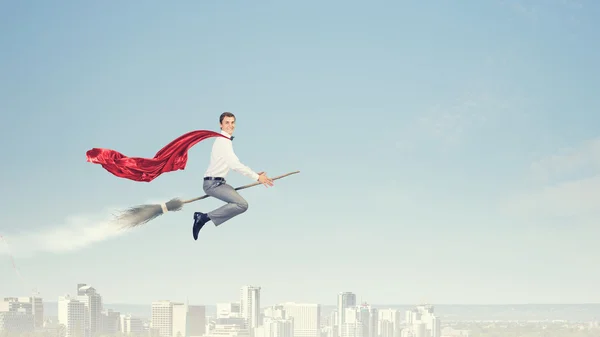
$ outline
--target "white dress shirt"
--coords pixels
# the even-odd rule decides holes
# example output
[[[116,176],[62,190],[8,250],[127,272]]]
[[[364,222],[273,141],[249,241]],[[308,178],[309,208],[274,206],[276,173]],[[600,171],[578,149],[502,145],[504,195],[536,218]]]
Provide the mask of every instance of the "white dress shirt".
[[[205,173],[204,177],[220,177],[225,178],[229,171],[232,169],[254,180],[258,180],[259,175],[246,165],[242,164],[234,152],[232,144],[232,140],[221,137],[216,137],[212,149],[209,165]],[[221,130],[221,134],[229,138],[232,136],[226,132]]]

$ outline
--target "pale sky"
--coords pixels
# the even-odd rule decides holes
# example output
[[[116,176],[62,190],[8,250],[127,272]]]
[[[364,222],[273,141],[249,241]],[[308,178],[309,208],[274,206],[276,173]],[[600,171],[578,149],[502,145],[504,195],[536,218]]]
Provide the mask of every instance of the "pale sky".
[[[352,291],[368,303],[566,303],[599,302],[600,269],[595,266],[600,252],[597,200],[600,196],[600,48],[596,42],[600,4],[596,1],[505,1],[385,1],[381,2],[335,1],[180,1],[176,5],[161,1],[96,3],[73,1],[8,1],[0,3],[0,87],[2,176],[0,233],[10,245],[0,242],[1,296],[24,296],[35,286],[49,302],[74,291],[78,282],[94,285],[109,303],[147,303],[160,298],[208,304],[237,300],[240,286],[247,284],[262,286],[262,304],[291,301],[333,304],[339,291]],[[178,197],[189,198],[202,195],[202,177],[208,164],[212,139],[191,149],[187,168],[144,183],[120,179],[84,159],[86,151],[94,147],[111,148],[130,156],[151,157],[162,147],[187,131],[202,129],[218,130],[218,116],[225,110],[237,114],[234,149],[244,164],[274,176],[297,170],[302,173],[278,181],[272,190],[259,186],[241,192],[251,205],[246,213],[218,227],[206,226],[194,242],[191,232],[193,211],[209,211],[223,203],[211,198],[187,205],[181,212],[168,214],[124,235],[107,237],[100,221],[109,219],[111,210]],[[234,187],[252,182],[233,171],[227,179]],[[12,267],[10,251],[21,274]]]

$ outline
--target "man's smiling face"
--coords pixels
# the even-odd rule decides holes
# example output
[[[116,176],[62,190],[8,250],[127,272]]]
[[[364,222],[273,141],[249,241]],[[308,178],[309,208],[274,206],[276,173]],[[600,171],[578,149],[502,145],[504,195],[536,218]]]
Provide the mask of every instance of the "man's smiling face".
[[[221,129],[226,132],[230,135],[234,135],[233,134],[235,127],[235,117],[231,117],[227,116],[228,117],[224,117],[221,123]]]

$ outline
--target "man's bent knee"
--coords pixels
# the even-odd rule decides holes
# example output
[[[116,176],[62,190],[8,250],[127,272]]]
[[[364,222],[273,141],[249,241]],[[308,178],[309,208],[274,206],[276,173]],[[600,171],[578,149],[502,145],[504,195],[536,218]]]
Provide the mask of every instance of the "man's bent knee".
[[[248,211],[247,210],[249,206],[247,201],[245,200],[241,200],[237,202],[236,203],[242,213],[246,211]]]

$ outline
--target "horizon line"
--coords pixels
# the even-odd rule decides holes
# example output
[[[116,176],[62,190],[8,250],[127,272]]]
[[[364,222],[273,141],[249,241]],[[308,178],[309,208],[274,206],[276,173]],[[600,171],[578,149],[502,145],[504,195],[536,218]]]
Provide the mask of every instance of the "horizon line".
[[[418,306],[422,305],[443,306],[512,306],[539,305],[600,305],[600,302],[575,302],[563,303],[545,302],[517,303],[431,303],[425,302],[427,303],[411,304],[405,304],[401,303],[397,304],[385,304],[367,303],[368,305],[381,307],[382,306]],[[318,304],[322,306],[337,307],[337,304],[326,304],[313,302],[285,301],[262,306],[260,308],[266,308],[283,303],[290,302],[288,303],[311,304]],[[146,306],[151,306],[153,302],[147,303],[137,303],[115,302],[103,302],[103,305],[123,305]],[[192,305],[215,306],[217,304],[189,304]],[[58,301],[48,301],[42,300],[43,303],[58,303]],[[174,302],[182,302],[175,300],[167,300]],[[231,303],[229,302],[225,301],[221,303]],[[159,299],[154,301],[160,301]]]

